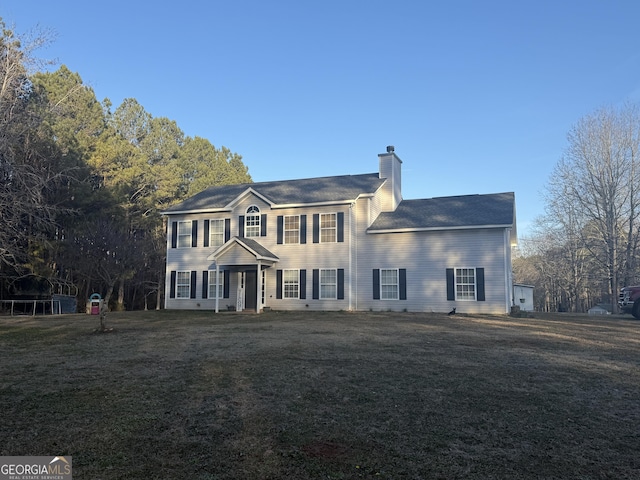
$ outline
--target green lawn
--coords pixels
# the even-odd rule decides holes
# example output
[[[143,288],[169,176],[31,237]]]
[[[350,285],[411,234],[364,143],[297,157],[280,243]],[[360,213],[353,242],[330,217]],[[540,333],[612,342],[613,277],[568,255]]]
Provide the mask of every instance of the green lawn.
[[[112,333],[95,333],[99,318],[85,315],[46,317],[0,317],[0,455],[72,455],[74,479],[108,479],[626,479],[640,479],[640,323],[630,317],[585,317],[565,315],[524,318],[403,313],[277,312],[255,315],[163,311],[114,313],[106,318]]]

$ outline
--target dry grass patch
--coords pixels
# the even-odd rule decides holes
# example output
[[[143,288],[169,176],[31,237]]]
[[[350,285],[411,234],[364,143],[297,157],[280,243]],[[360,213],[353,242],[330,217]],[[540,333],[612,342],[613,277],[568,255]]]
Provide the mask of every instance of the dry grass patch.
[[[568,315],[539,318],[512,318],[497,316],[448,316],[433,314],[271,312],[263,315],[220,314],[163,311],[110,314],[106,322],[115,332],[96,335],[96,317],[72,316],[0,319],[0,455],[73,455],[74,474],[81,479],[341,479],[364,478],[409,479],[531,479],[640,479],[640,417],[639,322],[625,318],[588,318]]]

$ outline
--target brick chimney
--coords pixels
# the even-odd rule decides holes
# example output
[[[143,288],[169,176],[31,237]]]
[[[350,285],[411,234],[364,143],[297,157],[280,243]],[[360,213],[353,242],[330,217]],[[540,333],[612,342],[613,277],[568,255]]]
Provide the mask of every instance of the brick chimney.
[[[387,180],[381,188],[383,194],[382,199],[382,211],[394,211],[402,200],[401,183],[401,166],[402,162],[400,158],[395,154],[395,150],[393,146],[387,146],[386,153],[379,154],[379,177]]]

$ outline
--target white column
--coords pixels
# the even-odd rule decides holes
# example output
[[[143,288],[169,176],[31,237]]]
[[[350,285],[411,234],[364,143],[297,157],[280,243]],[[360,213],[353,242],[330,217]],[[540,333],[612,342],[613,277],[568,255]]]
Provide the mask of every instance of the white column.
[[[261,307],[261,300],[262,282],[261,267],[261,263],[262,262],[258,261],[257,266],[257,288],[256,309],[256,313],[260,313]]]
[[[219,293],[218,295],[219,289],[219,266],[217,262],[216,263],[216,278],[215,299],[215,313],[219,313]]]

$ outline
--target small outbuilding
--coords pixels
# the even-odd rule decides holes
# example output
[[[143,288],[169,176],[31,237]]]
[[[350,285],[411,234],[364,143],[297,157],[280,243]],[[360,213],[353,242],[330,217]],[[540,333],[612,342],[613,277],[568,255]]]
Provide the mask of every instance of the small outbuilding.
[[[534,309],[533,294],[534,286],[521,284],[513,284],[513,305],[520,307],[520,311],[533,311]]]
[[[611,305],[604,305],[600,304],[593,307],[588,310],[588,315],[592,316],[597,315],[609,315],[611,312]]]

